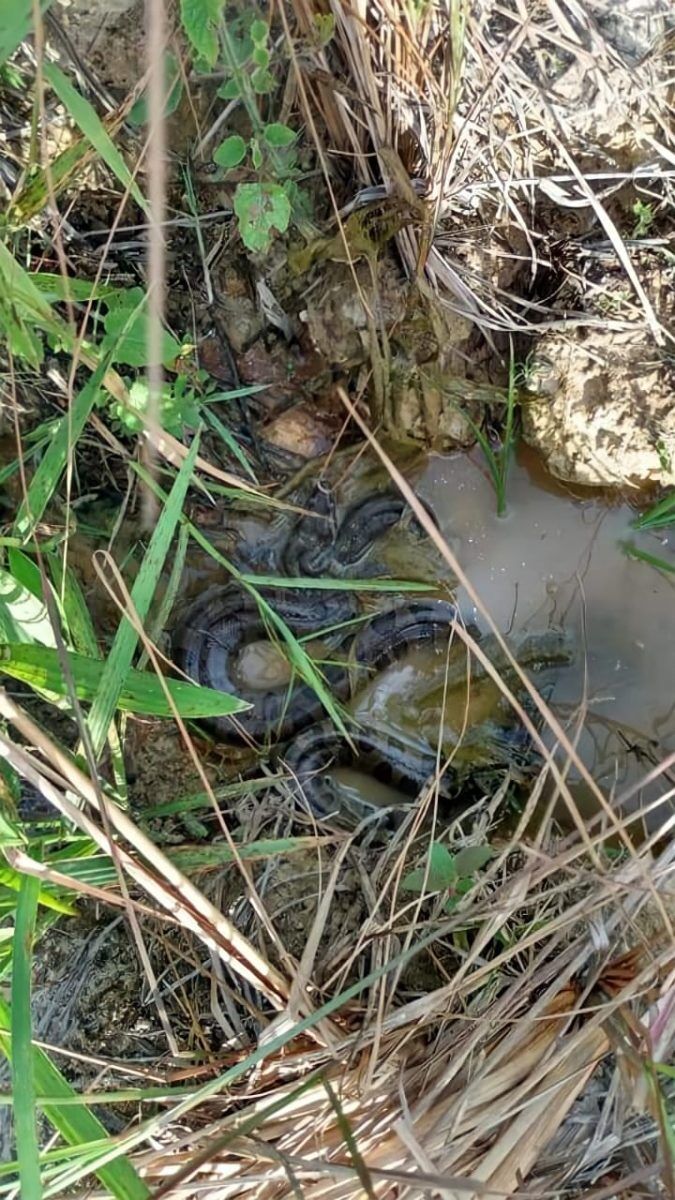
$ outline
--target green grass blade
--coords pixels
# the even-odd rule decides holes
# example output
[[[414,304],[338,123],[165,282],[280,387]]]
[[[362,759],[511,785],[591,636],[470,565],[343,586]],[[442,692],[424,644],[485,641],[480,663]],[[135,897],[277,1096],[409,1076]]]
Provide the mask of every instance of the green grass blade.
[[[0,17],[0,65],[3,65],[32,30],[33,8],[33,0],[4,0]],[[46,12],[50,5],[50,0],[42,0],[40,7],[41,12]]]
[[[32,1049],[31,992],[32,950],[35,934],[40,885],[38,880],[24,875],[17,904],[13,954],[13,969],[11,989],[12,1082],[14,1097],[14,1123],[22,1198],[26,1200],[40,1200],[42,1192],[36,1117],[34,1063]]]
[[[156,616],[150,623],[148,632],[151,642],[157,643],[163,631],[171,613],[181,583],[189,538],[189,530],[182,524],[178,531],[176,550],[173,559],[169,579]],[[148,654],[144,651],[139,660],[139,667],[145,667]]]
[[[665,527],[675,522],[675,492],[672,492],[632,522],[633,528],[640,530],[645,530]]]
[[[61,558],[55,555],[50,555],[47,561],[54,585],[61,602],[64,620],[70,643],[77,652],[89,658],[100,658],[101,654],[90,613],[77,577],[69,566],[65,566]]]
[[[622,542],[621,546],[626,556],[637,561],[643,562],[663,572],[670,574],[675,574],[675,564],[660,557],[641,550],[631,542]]]
[[[79,301],[86,301],[90,299],[103,299],[120,294],[121,288],[100,282],[96,283],[86,279],[43,272],[30,272],[30,277],[34,284],[49,303],[63,302],[68,300]]]
[[[183,463],[163,508],[132,590],[131,595],[135,610],[141,622],[145,622],[153,596],[177,526],[182,516],[182,508],[192,476],[199,445],[199,434],[193,440],[190,450]],[[118,629],[106,663],[100,686],[89,717],[90,730],[95,754],[99,755],[102,751],[118,700],[124,686],[137,645],[138,635],[129,621],[123,617]]]
[[[54,63],[44,62],[43,67],[44,76],[84,135],[117,178],[124,188],[128,190],[144,212],[148,212],[146,201],[124,160],[101,121],[93,106],[77,91],[68,78]]]
[[[368,578],[295,577],[265,575],[254,575],[247,573],[241,573],[240,578],[243,583],[255,587],[290,588],[294,590],[363,591],[382,593],[396,592],[426,593],[437,590],[436,586],[422,581],[408,580]]]
[[[0,671],[41,691],[47,691],[57,696],[68,696],[68,691],[56,649],[38,645],[17,643],[0,645]],[[113,710],[168,718],[173,715],[160,680],[154,673],[135,670],[123,665],[123,658],[118,655],[112,675],[114,688],[111,692]],[[227,693],[179,680],[166,679],[166,686],[181,716],[192,721],[209,717],[230,715],[248,708],[248,704]],[[111,677],[112,652],[107,662],[69,652],[68,660],[78,698],[86,702],[100,703],[100,696],[107,678]]]
[[[16,519],[14,530],[17,535],[27,540],[33,533],[58,485],[67,462],[69,453],[79,438],[101,390],[101,385],[109,363],[107,357],[92,374],[76,397],[71,411],[62,417],[56,433],[33,477]]]
[[[170,846],[166,848],[166,856],[183,871],[214,869],[236,862],[240,859],[248,861],[262,861],[280,856],[306,852],[316,846],[316,839],[311,836],[279,839],[262,839],[246,844],[237,844],[236,854],[223,842],[200,846]],[[53,867],[74,880],[98,887],[113,887],[119,878],[115,865],[107,855],[97,853],[90,857],[83,858],[53,857],[50,861]]]
[[[77,910],[69,903],[43,888],[38,888],[38,904],[62,915],[73,916]],[[0,867],[0,886],[19,894],[26,876],[8,866]]]
[[[39,438],[32,438],[28,434],[24,440],[26,444],[22,447],[23,451],[23,461],[24,465],[28,464],[48,446],[52,439],[56,422],[52,421],[41,423]],[[0,486],[4,486],[11,477],[19,471],[20,463],[19,459],[15,458],[0,469]]]
[[[0,240],[0,294],[11,298],[12,306],[21,317],[55,336],[63,335],[68,337],[68,326],[57,316],[52,311],[51,307],[34,284],[30,276],[14,257],[4,244]]]
[[[215,413],[210,410],[208,406],[204,406],[202,411],[205,420],[220,437],[228,449],[251,479],[256,485],[258,481],[248,458],[234,436]]]
[[[42,600],[34,595],[32,591],[16,580],[10,572],[0,568],[0,637],[4,642],[19,643],[39,643],[44,646],[55,647],[55,639],[47,609]]]
[[[107,1131],[94,1115],[86,1109],[72,1104],[77,1095],[45,1053],[37,1047],[33,1047],[31,1070],[36,1091],[39,1095],[55,1097],[54,1102],[44,1106],[44,1114],[70,1146],[82,1147],[94,1142],[108,1145],[109,1139]],[[120,1157],[110,1164],[95,1170],[100,1182],[118,1200],[148,1200],[149,1191],[126,1158]],[[10,1009],[0,997],[0,1049],[11,1062],[13,1049],[10,1035],[11,1026]],[[69,1099],[70,1105],[59,1106],[59,1099]]]

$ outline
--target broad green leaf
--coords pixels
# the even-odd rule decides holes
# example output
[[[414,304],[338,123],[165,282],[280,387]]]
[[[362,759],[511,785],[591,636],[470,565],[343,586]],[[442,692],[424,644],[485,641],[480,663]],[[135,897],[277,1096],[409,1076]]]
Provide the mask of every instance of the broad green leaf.
[[[294,130],[282,123],[272,123],[265,126],[264,131],[264,137],[268,145],[275,147],[284,147],[289,145],[295,141],[297,135]]]
[[[31,997],[32,953],[35,935],[40,885],[38,880],[29,876],[23,876],[16,912],[15,934],[13,944],[13,965],[11,995],[12,1079],[14,1099],[14,1129],[19,1167],[22,1200],[41,1200],[42,1189],[37,1131],[36,1092],[32,1038]]]
[[[242,162],[246,154],[246,141],[239,135],[231,135],[224,140],[218,147],[213,154],[213,158],[216,163],[223,168],[228,169],[235,167]]]
[[[44,888],[38,887],[38,903],[62,915],[75,915],[77,910],[72,904],[60,898]],[[26,876],[10,867],[0,865],[0,885],[16,893],[20,892]]]
[[[104,299],[119,292],[118,287],[69,276],[43,272],[30,272],[29,278],[45,299],[51,304],[69,299],[77,301],[86,301],[91,298]]]
[[[250,37],[256,46],[264,45],[267,41],[269,32],[269,28],[266,22],[260,19],[255,19],[250,26]]]
[[[238,98],[240,94],[240,84],[238,79],[233,78],[228,80],[219,87],[217,94],[219,98],[229,100]]]
[[[259,66],[251,75],[250,79],[253,91],[262,96],[268,94],[275,89],[275,80],[271,73],[265,68]]]
[[[489,845],[466,846],[459,850],[455,856],[455,867],[459,878],[472,878],[477,871],[481,870],[494,855],[493,849]]]
[[[252,61],[258,68],[268,68],[271,56],[269,51],[264,46],[256,46],[253,50],[251,55]]]
[[[65,74],[53,63],[45,61],[42,66],[45,77],[83,134],[91,144],[125,189],[129,190],[131,194],[143,211],[147,212],[147,203],[123,158],[92,105],[76,89]]]
[[[442,891],[452,886],[457,878],[457,873],[455,856],[451,854],[443,844],[434,841],[429,848],[428,862],[425,866],[414,870],[403,878],[401,885],[405,890],[420,893],[424,890],[428,893]]]
[[[272,183],[239,184],[234,193],[234,210],[239,222],[240,233],[246,246],[253,251],[265,251],[270,245],[272,228],[282,233],[288,228],[291,212],[290,202],[282,186]]]
[[[136,367],[146,366],[148,362],[148,297],[141,288],[131,288],[108,299],[108,311],[104,319],[105,335],[101,347],[102,352],[110,354],[110,361]],[[162,339],[162,362],[166,365],[170,364],[180,355],[181,345],[164,329]]]
[[[33,0],[5,0],[0,9],[0,65],[4,64],[31,31],[34,11]],[[39,7],[42,13],[46,12],[50,6],[50,0],[42,0]]]
[[[43,592],[42,579],[39,568],[35,560],[31,558],[21,550],[15,547],[10,547],[8,551],[8,569],[15,580],[40,600],[43,601]]]
[[[205,60],[210,67],[214,66],[218,57],[219,45],[217,33],[219,20],[223,6],[223,0],[181,0],[180,7],[182,24],[186,34],[197,54]]]
[[[32,535],[59,483],[70,453],[80,436],[87,420],[100,394],[103,378],[109,365],[108,360],[104,359],[76,396],[71,411],[62,417],[56,432],[30,483],[27,494],[19,509],[14,528],[16,534],[26,540]]]
[[[33,1046],[31,1072],[37,1094],[55,1099],[42,1106],[44,1114],[61,1136],[70,1146],[83,1147],[92,1143],[109,1144],[109,1132],[88,1109],[72,1104],[76,1093],[41,1048]],[[95,1172],[101,1183],[116,1200],[148,1200],[150,1193],[126,1158],[120,1156],[113,1162],[95,1168]],[[11,1063],[14,1050],[10,1035],[12,1024],[11,1009],[0,997],[0,1050]],[[72,1103],[59,1105],[59,1100],[67,1101]]]
[[[66,682],[61,671],[58,654],[55,648],[22,643],[0,645],[0,672],[40,689],[62,696],[68,696]],[[140,714],[167,717],[173,714],[160,681],[155,674],[127,668],[120,680],[115,676],[116,687],[113,709]],[[199,719],[211,716],[229,715],[249,707],[246,703],[229,694],[178,680],[168,679],[166,685],[181,716],[187,719]],[[84,701],[94,702],[113,661],[112,651],[107,661],[73,653],[67,655],[78,698]]]
[[[45,603],[19,582],[7,571],[0,567],[0,636],[4,642],[19,644],[39,643],[43,646],[55,647],[55,638]]]

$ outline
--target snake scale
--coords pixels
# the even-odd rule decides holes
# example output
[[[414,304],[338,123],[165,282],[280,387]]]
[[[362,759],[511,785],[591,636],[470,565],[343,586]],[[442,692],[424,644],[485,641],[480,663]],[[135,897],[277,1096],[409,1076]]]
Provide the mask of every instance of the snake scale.
[[[237,674],[237,665],[246,647],[269,638],[269,631],[254,597],[237,586],[209,589],[188,608],[172,640],[177,667],[200,684],[237,695],[253,706],[235,719],[216,718],[203,722],[218,740],[231,743],[251,740],[285,746],[283,760],[301,786],[305,799],[317,817],[341,817],[338,791],[328,772],[329,766],[356,762],[374,775],[382,775],[413,796],[436,770],[436,755],[400,742],[396,737],[356,730],[351,736],[351,746],[323,716],[324,708],[309,683],[297,681],[290,695],[287,682],[268,689],[250,688]],[[443,599],[419,599],[394,606],[353,627],[359,611],[353,592],[339,590],[260,587],[260,593],[298,639],[331,629],[330,649],[371,675],[392,663],[414,645],[447,643],[458,612],[453,604]],[[408,506],[397,492],[374,493],[350,507],[338,523],[331,494],[321,489],[314,495],[313,515],[303,517],[292,527],[281,554],[280,566],[287,577],[362,577],[381,573],[381,568],[368,557],[380,537],[403,519]],[[352,678],[346,661],[332,661],[321,667],[325,683],[337,701],[349,699]],[[449,781],[440,787],[449,796]],[[353,813],[346,823],[354,824]]]

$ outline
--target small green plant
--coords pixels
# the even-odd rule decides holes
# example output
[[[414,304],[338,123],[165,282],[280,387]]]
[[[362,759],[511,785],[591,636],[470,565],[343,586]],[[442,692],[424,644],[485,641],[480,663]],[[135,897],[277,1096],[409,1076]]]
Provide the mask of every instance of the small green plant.
[[[269,46],[269,24],[251,11],[225,22],[219,20],[219,5],[211,0],[183,0],[181,11],[185,31],[208,71],[221,62],[226,77],[217,94],[225,101],[240,100],[243,104],[251,131],[246,137],[237,132],[229,133],[214,151],[213,161],[225,172],[244,168],[256,177],[251,181],[237,181],[234,193],[234,209],[243,243],[253,252],[266,252],[274,232],[286,233],[293,214],[302,214],[306,201],[297,184],[297,133],[286,124],[276,121],[265,121],[260,114],[260,97],[270,96],[278,86],[270,69],[272,52]]]
[[[494,445],[490,435],[482,425],[472,419],[468,413],[464,413],[483,453],[495,491],[497,500],[497,516],[504,516],[506,512],[506,486],[517,435],[516,410],[518,394],[517,379],[517,371],[512,349],[509,367],[509,378],[503,423],[499,443]]]
[[[670,492],[667,496],[638,517],[633,522],[633,528],[643,531],[668,527],[675,522],[675,492]]]
[[[638,199],[632,207],[632,211],[635,218],[635,222],[632,233],[632,238],[640,238],[646,236],[653,224],[655,217],[652,205],[644,202]]]
[[[420,894],[426,894],[448,892],[443,905],[446,912],[453,912],[461,899],[474,885],[476,872],[483,868],[493,856],[494,852],[490,846],[484,845],[466,847],[453,854],[441,842],[433,842],[430,847],[427,864],[412,871],[403,878],[401,885],[404,890]]]

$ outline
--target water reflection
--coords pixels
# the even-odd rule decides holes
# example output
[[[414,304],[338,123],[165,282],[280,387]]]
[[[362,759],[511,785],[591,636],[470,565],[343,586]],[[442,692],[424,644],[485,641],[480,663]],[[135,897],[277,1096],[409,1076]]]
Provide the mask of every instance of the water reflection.
[[[538,487],[524,465],[515,465],[508,485],[509,515],[496,518],[494,493],[480,463],[464,455],[431,458],[419,490],[429,502],[463,569],[502,632],[515,634],[560,625],[577,637],[580,651],[576,665],[555,673],[554,705],[558,714],[572,721],[581,704],[587,713],[578,749],[600,785],[611,795],[644,775],[649,765],[675,749],[675,639],[673,635],[675,580],[623,555],[620,543],[631,535],[632,509],[624,503],[609,505],[600,498],[572,499],[562,489]],[[466,619],[485,626],[461,588],[457,597]],[[668,532],[661,531],[650,547],[654,553],[667,553]]]

